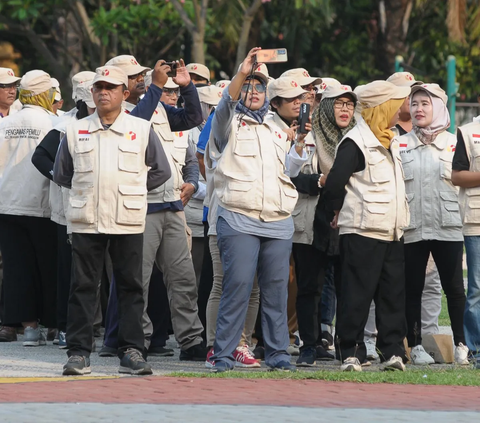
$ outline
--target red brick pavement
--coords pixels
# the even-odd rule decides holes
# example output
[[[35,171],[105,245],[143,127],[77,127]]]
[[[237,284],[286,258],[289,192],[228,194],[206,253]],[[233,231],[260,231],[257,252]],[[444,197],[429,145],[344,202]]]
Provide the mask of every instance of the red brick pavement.
[[[110,403],[183,404],[277,405],[286,406],[395,409],[450,411],[480,411],[480,404],[478,400],[480,389],[476,387],[414,385],[370,384],[300,380],[267,380],[178,378],[166,377],[127,377],[118,379],[98,380],[77,380],[54,382],[37,382],[6,384],[0,384],[0,402],[6,403],[23,402],[60,403],[79,402]]]

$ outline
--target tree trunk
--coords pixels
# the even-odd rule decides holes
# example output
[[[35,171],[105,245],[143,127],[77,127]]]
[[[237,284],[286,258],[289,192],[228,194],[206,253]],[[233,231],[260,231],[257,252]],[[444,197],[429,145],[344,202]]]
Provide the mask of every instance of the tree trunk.
[[[204,40],[204,32],[195,31],[192,35],[192,46],[191,53],[193,62],[203,64],[205,64]]]
[[[375,61],[377,69],[381,71],[385,79],[395,71],[395,57],[398,55],[403,55],[407,54],[405,40],[408,29],[408,22],[411,12],[412,0],[378,0],[379,21],[377,39],[377,45]]]
[[[251,5],[245,12],[243,17],[243,21],[238,43],[236,57],[236,61],[234,71],[236,72],[241,62],[243,61],[247,54],[247,50],[248,46],[249,36],[253,21],[257,12],[262,4],[262,0],[253,0]]]

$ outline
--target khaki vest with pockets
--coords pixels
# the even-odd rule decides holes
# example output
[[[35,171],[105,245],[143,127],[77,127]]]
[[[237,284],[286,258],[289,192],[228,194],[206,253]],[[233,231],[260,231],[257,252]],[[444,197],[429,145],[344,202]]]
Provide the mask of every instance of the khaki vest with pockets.
[[[296,189],[289,177],[285,174],[286,146],[286,135],[278,126],[266,121],[262,124],[258,124],[255,120],[245,116],[240,120],[237,113],[232,121],[231,131],[227,145],[222,153],[218,152],[214,142],[210,142],[210,152],[212,159],[217,161],[214,178],[215,190],[219,201],[219,205],[228,210],[267,222],[282,220],[290,216],[295,206],[298,196]]]
[[[347,133],[341,142],[348,138],[352,139],[360,149],[365,159],[365,169],[352,175],[346,186],[346,194],[343,206],[339,214],[338,223],[340,234],[359,234],[363,236],[388,241],[399,240],[403,234],[403,228],[407,226],[409,221],[409,213],[405,193],[403,174],[398,142],[394,137],[389,150],[382,146],[363,119],[361,119],[353,129]]]
[[[131,116],[125,113],[120,113],[115,122],[105,131],[96,112],[92,115],[78,121],[67,127],[68,148],[73,160],[74,170],[68,208],[66,215],[69,232],[113,234],[135,234],[144,232],[147,204],[147,191],[146,184],[148,168],[144,162],[151,124],[147,121]]]
[[[472,188],[460,188],[459,197],[460,211],[463,221],[463,234],[466,236],[480,236],[480,187],[474,187]],[[480,172],[480,123],[477,121],[468,124],[460,128],[464,140],[466,151],[470,164],[469,170],[473,172]]]

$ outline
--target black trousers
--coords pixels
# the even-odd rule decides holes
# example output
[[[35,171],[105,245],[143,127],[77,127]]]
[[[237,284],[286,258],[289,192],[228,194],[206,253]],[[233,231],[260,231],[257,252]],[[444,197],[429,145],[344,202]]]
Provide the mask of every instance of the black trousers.
[[[318,306],[320,301],[328,260],[327,254],[317,249],[311,245],[294,243],[292,250],[295,266],[295,271],[297,287],[296,310],[299,333],[304,344],[302,348],[311,347],[316,346],[320,331],[319,321],[321,321],[318,316],[320,312]]]
[[[203,240],[204,244],[203,262],[198,289],[198,298],[197,302],[198,308],[198,315],[203,327],[206,328],[206,312],[208,301],[213,284],[213,265],[210,252],[208,232],[209,228],[208,222],[203,222],[204,226],[204,236]],[[204,328],[204,330],[201,335],[206,343],[206,333]]]
[[[4,269],[3,290],[4,299],[3,324],[7,326],[13,326],[23,322],[30,322],[37,321],[47,327],[55,328],[57,326],[56,317],[57,286],[56,267],[57,247],[56,224],[47,218],[26,216],[6,215],[2,214],[0,218],[0,247],[2,252]]]
[[[366,348],[363,340],[364,336],[364,330],[368,317],[371,301],[375,300],[376,312],[376,322],[378,333],[376,345],[382,362],[390,359],[393,355],[401,357],[406,362],[406,357],[403,341],[406,335],[404,252],[403,240],[387,242],[354,234],[340,235],[340,251],[342,263],[342,283],[339,310],[337,315],[336,336],[337,347],[336,351],[337,359],[342,361],[349,357],[357,357],[361,363],[366,360]]]
[[[67,233],[67,226],[57,224],[57,241],[58,245],[57,254],[57,329],[66,333],[68,302],[72,275],[72,252]]]
[[[128,348],[134,348],[142,352],[144,348],[144,335],[142,325],[142,318],[144,305],[142,280],[143,234],[114,235],[100,234],[88,234],[72,233],[72,256],[73,276],[68,307],[67,330],[68,356],[77,355],[89,356],[92,348],[93,332],[93,325],[95,314],[98,284],[102,276],[107,245],[110,240],[108,251],[112,260],[113,272],[117,289],[119,324],[118,342],[119,346],[119,358]]]
[[[460,342],[465,345],[463,322],[466,298],[463,280],[462,262],[463,254],[463,241],[453,242],[432,240],[405,244],[406,305],[407,337],[409,346],[413,347],[422,343],[421,330],[421,306],[422,294],[425,284],[425,276],[428,259],[431,252],[438,270],[442,287],[447,297],[448,310],[455,343],[457,346]]]
[[[153,334],[152,332],[150,347],[164,347],[169,337],[169,330],[171,326],[171,317],[167,290],[163,278],[163,274],[155,264],[153,267],[149,288],[149,294],[147,311],[153,326]]]

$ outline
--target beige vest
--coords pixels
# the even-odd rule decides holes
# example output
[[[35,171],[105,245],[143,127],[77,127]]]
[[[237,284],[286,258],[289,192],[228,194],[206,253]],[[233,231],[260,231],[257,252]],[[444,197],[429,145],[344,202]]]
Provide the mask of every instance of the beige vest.
[[[298,200],[292,213],[292,217],[294,222],[294,229],[293,242],[298,243],[312,245],[314,236],[313,224],[319,196],[312,196],[298,192]],[[308,159],[302,167],[301,172],[307,174],[318,173],[318,158],[315,146],[315,140],[311,133],[306,138],[306,139]],[[282,129],[288,129],[288,125],[276,113],[268,117]],[[288,152],[290,149],[290,141],[287,141],[286,147]]]
[[[109,129],[104,130],[96,111],[93,115],[78,121],[67,127],[68,148],[73,160],[74,172],[67,213],[68,232],[116,234],[136,234],[144,231],[147,202],[147,191],[146,184],[148,168],[145,163],[145,155],[151,124],[147,121],[121,113]]]
[[[460,188],[459,195],[459,199],[460,211],[464,225],[462,233],[466,236],[480,236],[480,187],[475,187],[471,188]],[[480,122],[475,121],[460,128],[464,140],[466,151],[470,164],[469,170],[473,172],[480,172]]]
[[[456,136],[446,131],[439,134],[431,145],[424,145],[413,131],[398,138],[404,173],[407,199],[410,213],[410,224],[405,229],[404,239],[406,244],[426,240],[451,241],[463,241],[461,229],[462,225],[458,202],[458,188],[451,183],[452,161],[456,144]]]
[[[352,175],[346,186],[346,194],[343,206],[339,214],[338,223],[340,230],[340,235],[353,233],[372,238],[388,241],[399,240],[403,234],[403,228],[407,226],[409,221],[409,213],[406,198],[402,167],[398,142],[395,137],[389,150],[383,147],[362,118],[357,124],[344,138],[349,138],[353,140],[363,153],[365,160],[365,169]]]
[[[49,191],[50,181],[41,174],[34,166],[31,161],[35,149],[42,140],[58,121],[58,117],[39,106],[28,105],[16,114],[0,120],[0,214],[19,215],[50,218],[51,214],[49,202]]]
[[[237,113],[232,121],[229,139],[224,151],[220,153],[216,148],[215,143],[210,143],[210,154],[217,164],[214,174],[215,189],[220,205],[225,209],[267,222],[282,220],[290,216],[295,206],[298,196],[296,189],[289,177],[285,174],[286,144],[286,134],[276,125],[269,121],[259,124],[254,120],[248,117],[240,119]]]

